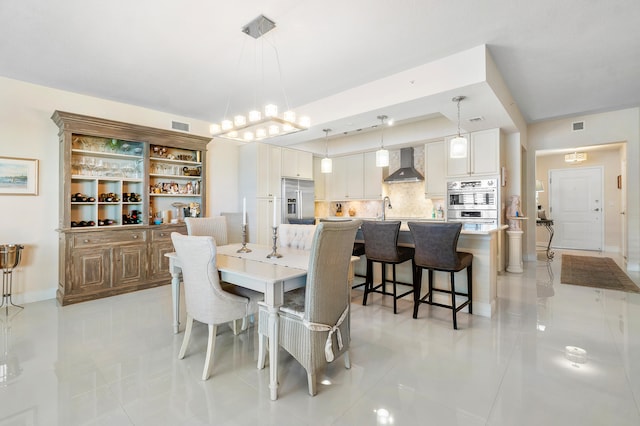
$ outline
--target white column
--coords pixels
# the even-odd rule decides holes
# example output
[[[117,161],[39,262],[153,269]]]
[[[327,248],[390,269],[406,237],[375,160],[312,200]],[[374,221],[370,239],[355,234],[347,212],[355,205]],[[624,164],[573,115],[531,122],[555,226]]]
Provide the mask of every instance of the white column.
[[[522,246],[522,237],[524,232],[520,230],[508,230],[506,231],[508,238],[508,265],[506,269],[507,272],[518,273],[523,273]]]

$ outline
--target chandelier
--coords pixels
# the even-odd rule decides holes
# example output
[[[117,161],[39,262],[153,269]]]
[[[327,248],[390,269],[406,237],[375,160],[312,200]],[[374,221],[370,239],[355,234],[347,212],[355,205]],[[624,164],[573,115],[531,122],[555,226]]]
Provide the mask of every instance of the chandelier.
[[[564,161],[568,163],[579,163],[587,160],[587,153],[585,152],[574,152],[572,153],[566,154],[564,157]]]
[[[270,138],[293,133],[308,129],[310,125],[310,119],[306,116],[297,117],[295,112],[288,109],[279,116],[278,106],[274,104],[269,104],[264,106],[263,112],[257,109],[250,110],[247,115],[237,114],[232,119],[226,118],[219,123],[215,123],[210,126],[210,132],[213,136],[245,142]],[[276,27],[275,22],[264,16],[260,15],[242,28],[242,32],[256,39],[261,37]],[[282,80],[279,59],[278,60],[278,71]],[[276,58],[278,58],[277,50],[274,45],[276,52]]]

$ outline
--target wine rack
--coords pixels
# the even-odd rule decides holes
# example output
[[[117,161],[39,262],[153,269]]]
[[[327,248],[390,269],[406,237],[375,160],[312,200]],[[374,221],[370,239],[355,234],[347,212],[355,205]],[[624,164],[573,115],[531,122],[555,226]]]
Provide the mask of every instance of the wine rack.
[[[183,206],[189,215],[205,215],[206,197],[206,146],[211,138],[64,112],[56,111],[51,118],[59,128],[60,156],[59,251],[59,281],[57,300],[64,305],[171,283],[167,260],[164,254],[173,250],[170,236],[172,232],[186,233],[186,227],[175,214],[173,223],[161,223],[151,219],[157,212],[176,211],[175,205]]]

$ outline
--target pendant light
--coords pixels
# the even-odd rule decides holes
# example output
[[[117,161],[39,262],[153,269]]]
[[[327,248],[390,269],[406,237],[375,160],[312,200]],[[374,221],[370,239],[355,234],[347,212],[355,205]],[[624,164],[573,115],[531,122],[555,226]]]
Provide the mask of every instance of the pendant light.
[[[389,166],[389,152],[384,147],[384,122],[388,117],[385,115],[380,115],[376,117],[381,121],[381,147],[376,153],[376,167],[385,167]]]
[[[332,130],[330,129],[322,129],[325,133],[325,156],[326,157],[321,160],[321,173],[332,173],[332,161],[328,156],[328,133]]]
[[[279,115],[277,105],[270,103],[264,106],[264,111],[260,111],[256,108],[249,111],[247,115],[237,114],[232,119],[226,118],[218,123],[210,124],[210,131],[213,136],[244,142],[257,141],[306,130],[310,127],[310,119],[306,116],[296,117],[296,113],[290,109]],[[243,27],[242,32],[257,40],[276,27],[275,22],[261,14]],[[276,60],[280,83],[282,84],[282,74],[277,46],[272,42]],[[288,104],[286,94],[282,86],[285,104]],[[242,49],[239,57],[242,59]],[[228,108],[230,102],[226,102]]]
[[[467,158],[467,139],[460,135],[460,102],[465,99],[465,96],[457,96],[452,99],[453,102],[457,102],[457,106],[458,130],[457,136],[450,140],[450,158]]]

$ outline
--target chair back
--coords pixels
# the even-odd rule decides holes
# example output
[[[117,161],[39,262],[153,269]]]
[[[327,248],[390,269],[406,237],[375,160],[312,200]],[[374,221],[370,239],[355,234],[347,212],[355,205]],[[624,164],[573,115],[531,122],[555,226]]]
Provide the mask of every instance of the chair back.
[[[314,236],[316,229],[316,225],[288,224],[280,224],[278,228],[278,238],[280,247],[289,247],[304,250],[310,250],[312,247]]]
[[[416,265],[423,267],[430,268],[450,270],[458,269],[460,261],[457,251],[457,244],[462,227],[461,223],[408,222],[408,224],[414,241],[415,249],[414,260]]]
[[[226,217],[227,232],[227,236],[228,244],[242,243],[242,212],[221,212],[220,216]]]
[[[365,255],[369,260],[378,261],[391,261],[397,258],[397,243],[399,231],[401,225],[401,221],[364,221],[361,227],[364,239],[365,247]]]
[[[210,324],[217,324],[244,317],[246,310],[246,300],[239,296],[234,295],[225,291],[221,288],[218,271],[216,265],[216,248],[212,236],[187,236],[173,231],[171,238],[181,266],[184,288],[186,310],[194,319],[200,322]]]
[[[191,218],[193,217],[185,218],[185,220],[188,235],[197,236],[209,236],[213,237],[217,246],[228,244],[227,229],[227,220],[225,216],[214,216],[213,217]]]
[[[323,222],[317,225],[311,249],[307,277],[305,295],[304,320],[322,324],[335,324],[350,303],[350,287],[348,281],[348,271],[356,232],[361,223],[358,219],[350,222]]]

